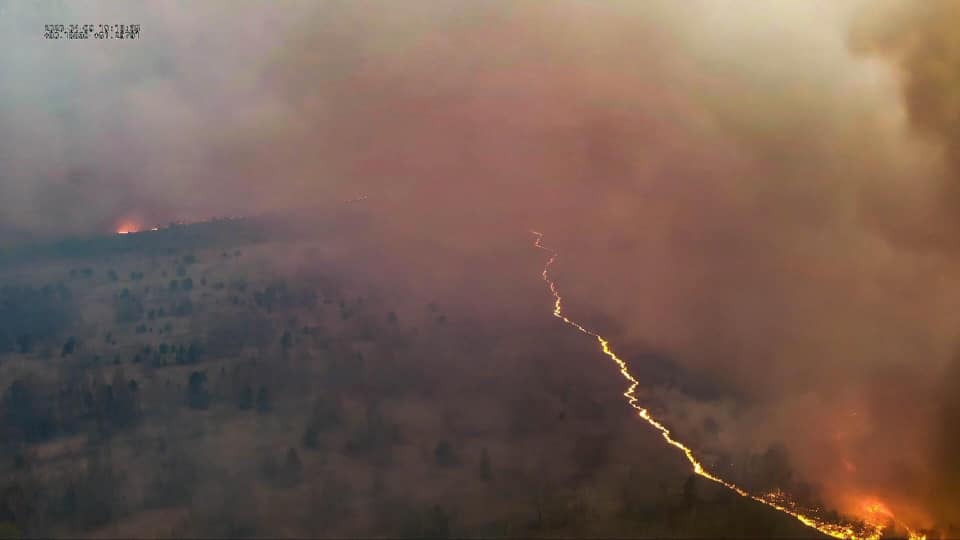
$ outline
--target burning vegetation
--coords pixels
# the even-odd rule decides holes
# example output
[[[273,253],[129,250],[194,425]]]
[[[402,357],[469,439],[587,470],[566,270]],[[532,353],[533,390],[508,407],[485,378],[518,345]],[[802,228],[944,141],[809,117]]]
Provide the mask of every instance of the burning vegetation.
[[[665,425],[652,416],[649,410],[640,404],[636,392],[640,382],[633,376],[627,363],[612,350],[610,342],[601,335],[584,327],[564,314],[562,299],[556,284],[549,276],[550,266],[556,261],[558,253],[542,244],[543,234],[533,231],[536,247],[548,253],[549,257],[541,274],[554,299],[553,316],[583,333],[596,339],[603,353],[613,361],[629,385],[623,395],[639,417],[661,434],[666,443],[680,450],[686,458],[695,474],[721,485],[740,496],[771,507],[796,519],[805,525],[833,538],[855,540],[879,540],[886,530],[905,533],[912,540],[926,540],[926,535],[913,530],[898,520],[884,503],[874,498],[866,499],[850,519],[830,518],[824,509],[806,508],[780,489],[762,494],[753,494],[741,487],[710,472],[696,456],[690,447],[676,439]]]
[[[102,0],[82,3],[0,3],[0,381],[0,536],[493,536],[960,537],[960,225],[960,83],[960,2],[914,0],[803,1],[631,0],[530,2],[447,0],[204,3],[191,8]],[[36,30],[50,21],[149,20],[141,39],[114,46],[39,39]],[[533,225],[548,234],[533,250],[522,233]],[[545,312],[540,270],[554,300],[554,318]]]

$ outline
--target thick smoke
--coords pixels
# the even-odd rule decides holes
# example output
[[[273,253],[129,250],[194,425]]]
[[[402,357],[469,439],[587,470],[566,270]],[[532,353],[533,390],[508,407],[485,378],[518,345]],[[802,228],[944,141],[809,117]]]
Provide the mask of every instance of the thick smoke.
[[[557,275],[575,311],[601,313],[618,322],[620,343],[663,351],[690,372],[712,379],[724,397],[705,404],[677,396],[673,409],[714,415],[721,428],[712,443],[730,451],[756,451],[782,441],[800,476],[822,484],[831,503],[855,512],[859,496],[878,494],[908,519],[942,525],[958,518],[956,441],[943,437],[958,407],[942,383],[957,350],[957,261],[954,251],[955,168],[960,162],[960,138],[956,129],[957,8],[951,2],[925,3],[920,11],[868,10],[862,3],[592,2],[485,2],[419,0],[408,2],[313,2],[301,4],[12,4],[0,6],[0,237],[19,239],[101,229],[130,214],[147,221],[280,209],[364,192],[391,205],[390,233],[430,235],[437,246],[481,253],[505,231],[543,230],[563,255]],[[136,42],[51,42],[40,39],[43,23],[104,21],[140,22],[144,37]]]
[[[946,211],[936,214],[941,224],[939,245],[947,256],[956,255],[956,211],[960,198],[960,184],[956,181],[960,168],[960,73],[960,38],[954,30],[960,18],[960,5],[950,2],[910,3],[897,1],[891,2],[877,15],[866,17],[855,28],[853,43],[858,51],[885,59],[896,67],[902,86],[903,100],[909,122],[915,133],[927,140],[942,154],[947,172],[936,185]],[[938,420],[933,432],[936,473],[934,485],[935,503],[940,512],[957,521],[960,496],[960,446],[955,427],[960,419],[960,402],[956,390],[960,374],[960,358],[955,357],[938,386]]]

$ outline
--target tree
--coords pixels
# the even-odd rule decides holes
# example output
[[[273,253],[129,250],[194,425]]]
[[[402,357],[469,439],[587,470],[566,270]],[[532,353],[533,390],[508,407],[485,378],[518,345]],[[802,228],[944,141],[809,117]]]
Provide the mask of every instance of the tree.
[[[301,480],[301,473],[302,465],[298,454],[295,448],[290,447],[287,452],[284,462],[282,473],[284,484],[287,486],[292,486],[298,484]]]
[[[48,285],[39,290],[32,287],[8,286],[0,286],[0,343],[0,353],[12,351],[17,348],[22,353],[28,353],[32,351],[34,344],[42,340],[55,338],[65,329],[72,315],[72,298],[66,286],[59,284],[55,287]]]
[[[578,479],[586,479],[592,477],[600,469],[609,462],[608,458],[610,442],[608,437],[596,436],[580,436],[574,441],[573,456],[573,461],[576,466],[575,475]]]
[[[366,421],[354,429],[343,446],[343,450],[346,454],[354,456],[363,456],[369,459],[376,465],[385,465],[391,461],[391,448],[399,439],[399,433],[396,425],[388,421],[383,415],[376,401],[367,402]]]
[[[774,443],[763,454],[751,456],[751,462],[749,484],[753,489],[760,490],[781,489],[792,492],[793,474],[786,448],[781,443]]]
[[[13,522],[4,521],[0,523],[0,539],[8,540],[13,540],[20,539],[22,536],[21,532],[17,526]]]
[[[147,508],[170,507],[189,501],[199,481],[198,467],[183,454],[178,452],[168,453],[166,441],[162,437],[157,440],[157,450],[162,456],[158,469],[153,479],[148,484],[144,504]]]
[[[18,351],[22,354],[26,354],[32,352],[33,344],[33,337],[29,334],[22,334],[16,339]]]
[[[440,440],[435,447],[434,452],[434,459],[436,464],[442,467],[451,467],[457,465],[459,461],[451,444],[445,440]]]
[[[34,503],[30,494],[18,481],[5,485],[0,493],[0,532],[9,532],[11,538],[19,538],[20,528],[28,524],[35,512]]]
[[[130,294],[129,290],[125,288],[114,300],[114,304],[115,318],[118,323],[132,323],[140,321],[143,316],[144,310],[142,303],[136,298]]]
[[[105,405],[107,415],[113,425],[123,428],[133,425],[139,418],[139,386],[134,379],[126,380],[121,369],[116,369],[111,383],[108,387],[110,399]]]
[[[175,307],[174,314],[180,317],[192,315],[193,311],[193,306],[192,302],[189,298],[185,298],[179,303]]]
[[[683,484],[683,498],[685,507],[689,510],[693,509],[698,504],[699,500],[696,475],[690,474]]]
[[[480,466],[480,475],[482,480],[486,482],[490,481],[492,478],[492,473],[490,463],[489,456],[487,448],[483,448],[481,453]]]
[[[430,510],[424,532],[424,536],[428,538],[448,538],[450,535],[450,526],[451,516],[446,510],[439,505],[434,505]]]
[[[3,424],[13,429],[15,434],[28,442],[37,442],[47,440],[55,434],[56,428],[56,422],[49,404],[33,385],[23,380],[19,379],[12,382],[6,393],[1,407]]]
[[[237,401],[237,405],[240,410],[248,410],[252,408],[254,403],[254,395],[252,387],[250,384],[245,384],[240,391]]]
[[[200,362],[202,351],[200,344],[196,341],[191,341],[188,347],[184,349],[182,354],[184,363],[189,364],[195,364]]]
[[[272,406],[269,392],[266,386],[262,385],[259,388],[256,401],[257,411],[260,413],[267,413],[271,410]]]
[[[75,351],[77,344],[76,338],[71,336],[64,344],[62,348],[61,357],[65,357],[72,354]]]
[[[15,350],[16,345],[16,341],[12,334],[6,329],[0,328],[0,354],[11,352]]]
[[[205,372],[193,371],[189,377],[187,392],[187,400],[189,408],[198,409],[205,409],[209,407],[210,401],[210,395],[206,385],[207,377]]]
[[[65,496],[66,510],[73,510],[74,514],[72,519],[74,527],[83,530],[90,530],[104,525],[114,517],[119,497],[120,478],[113,470],[109,450],[101,452],[93,450],[88,457],[88,462],[85,472],[70,487]]]
[[[342,407],[339,398],[335,395],[324,395],[317,398],[310,420],[308,425],[320,432],[342,425],[343,417]]]
[[[305,429],[302,439],[302,443],[304,447],[313,450],[319,449],[320,445],[319,435],[319,431],[317,427],[310,422]]]
[[[319,478],[319,482],[310,482],[309,497],[311,507],[310,520],[308,524],[309,536],[317,537],[325,535],[350,513],[353,506],[354,493],[351,484],[339,481],[332,475],[328,473]]]

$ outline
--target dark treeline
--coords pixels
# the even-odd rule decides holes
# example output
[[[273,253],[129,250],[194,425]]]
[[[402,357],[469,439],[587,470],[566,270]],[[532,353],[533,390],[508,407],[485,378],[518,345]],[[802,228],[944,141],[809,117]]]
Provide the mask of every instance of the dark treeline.
[[[110,382],[105,384],[94,379],[73,377],[54,386],[29,379],[18,379],[12,382],[3,395],[0,428],[8,445],[43,442],[58,436],[87,432],[103,435],[135,425],[140,416],[139,382],[125,377],[122,369],[117,369]]]
[[[122,235],[112,234],[87,237],[75,237],[43,243],[32,243],[0,250],[0,264],[13,264],[61,259],[98,258],[139,253],[168,253],[188,249],[198,249],[222,244],[226,241],[238,245],[260,243],[268,238],[268,228],[272,223],[261,218],[244,218],[240,219],[224,219],[187,225],[172,224],[155,231],[144,231],[139,233]]]
[[[48,285],[38,289],[28,286],[8,286],[0,287],[0,354],[16,351],[23,353],[30,353],[38,343],[57,337],[65,328],[74,315],[75,310],[70,289],[62,284]]]
[[[354,208],[347,206],[337,209],[328,216],[318,217],[315,211],[300,211],[233,218],[223,218],[188,224],[172,223],[154,230],[148,230],[132,234],[110,234],[72,237],[46,242],[32,242],[0,248],[0,266],[66,259],[86,259],[138,254],[167,254],[226,245],[240,245],[259,244],[281,238],[289,241],[332,229],[334,223],[355,228],[362,226],[362,222]],[[305,222],[310,223],[310,227],[303,227]]]

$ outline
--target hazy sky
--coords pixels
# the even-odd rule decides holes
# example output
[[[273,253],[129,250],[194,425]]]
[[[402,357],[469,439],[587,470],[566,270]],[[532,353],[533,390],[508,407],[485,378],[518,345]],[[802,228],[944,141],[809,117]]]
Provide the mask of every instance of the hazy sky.
[[[958,344],[957,169],[960,164],[960,33],[960,4],[952,2],[780,1],[776,2],[522,1],[417,0],[400,2],[0,2],[0,242],[111,229],[119,219],[134,218],[150,223],[276,209],[362,194],[392,201],[400,213],[392,226],[461,242],[460,227],[471,226],[466,248],[482,249],[495,233],[538,227],[564,252],[557,275],[578,303],[618,321],[624,341],[657,347],[731,391],[731,402],[697,404],[676,396],[676,411],[708,409],[722,421],[716,444],[737,448],[785,442],[800,473],[824,484],[834,504],[847,507],[862,494],[879,493],[919,523],[960,520],[960,440],[949,431],[960,419]],[[143,36],[137,41],[49,41],[42,39],[44,23],[138,22]]]

